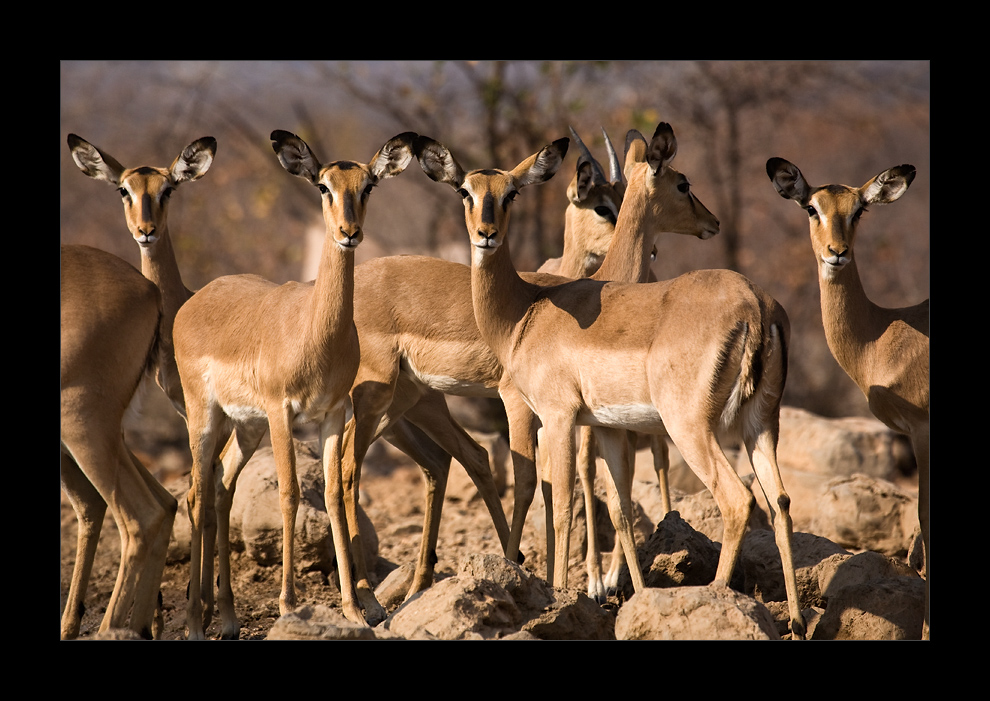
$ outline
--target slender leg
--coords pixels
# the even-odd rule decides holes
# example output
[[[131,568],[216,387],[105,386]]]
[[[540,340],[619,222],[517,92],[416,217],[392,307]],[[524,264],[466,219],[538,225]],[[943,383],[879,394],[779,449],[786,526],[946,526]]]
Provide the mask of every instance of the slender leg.
[[[412,407],[405,414],[406,418],[421,428],[431,441],[461,464],[478,490],[491,516],[504,554],[509,546],[510,532],[492,472],[488,453],[450,416],[444,396],[438,392],[428,392]]]
[[[78,637],[83,613],[85,596],[106,511],[106,503],[69,454],[63,451],[60,457],[60,474],[62,486],[76,514],[78,524],[76,556],[66,604],[61,623],[61,639],[73,639]]]
[[[347,518],[345,513],[341,462],[342,442],[344,427],[344,406],[332,408],[321,426],[321,437],[324,475],[326,486],[325,498],[334,545],[341,591],[343,615],[353,622],[362,625],[368,625],[360,608],[355,590],[350,551],[351,540],[348,533]],[[372,594],[371,601],[363,602],[369,609],[372,602],[377,603]],[[370,614],[376,613],[373,609]]]
[[[574,445],[574,416],[556,415],[547,418],[544,427],[552,479],[553,501],[552,506],[554,534],[554,558],[553,587],[567,588],[569,561],[570,532],[573,511],[572,502],[576,468]]]
[[[520,563],[524,560],[520,552],[521,538],[527,514],[534,497],[537,484],[536,451],[536,436],[535,417],[509,379],[504,375],[499,387],[499,393],[504,403],[509,425],[509,438],[514,480],[514,495],[513,512],[508,543],[505,552],[506,558]],[[549,499],[549,482],[543,490],[545,499]],[[548,567],[552,567],[552,557],[548,547]],[[552,538],[552,528],[548,532],[548,538]]]
[[[591,427],[579,427],[580,445],[577,458],[577,470],[584,494],[586,529],[586,566],[588,578],[587,592],[589,597],[601,604],[606,602],[606,593],[602,575],[600,553],[595,512],[595,502],[594,490],[596,471],[597,443]]]
[[[437,561],[436,551],[441,517],[450,465],[451,457],[416,426],[408,421],[400,420],[391,425],[385,436],[390,442],[415,460],[422,469],[426,486],[426,499],[423,532],[419,554],[414,575],[407,594],[408,597],[431,586],[433,582],[435,565]]]
[[[651,447],[654,463],[654,468],[657,476],[660,489],[664,516],[672,511],[671,502],[671,498],[669,486],[669,450],[665,438],[656,434],[650,436]]]
[[[186,406],[188,431],[193,462],[187,504],[191,529],[190,577],[187,595],[187,637],[191,640],[205,640],[203,595],[202,586],[204,528],[207,510],[206,500],[213,491],[213,459],[222,417],[218,408],[214,406],[201,407],[190,401]]]
[[[595,428],[595,436],[609,469],[609,496],[608,500],[610,516],[629,568],[635,591],[641,591],[646,587],[638,562],[632,525],[632,509],[631,490],[632,482],[630,446],[631,435],[625,430]]]
[[[746,440],[746,447],[756,475],[759,481],[768,505],[775,533],[775,538],[781,558],[785,587],[788,599],[791,631],[795,639],[804,639],[806,627],[800,607],[793,554],[793,526],[789,511],[790,499],[784,488],[776,459],[777,436],[775,431],[765,430],[754,440]]]
[[[217,603],[221,618],[221,639],[235,640],[239,638],[240,627],[234,605],[230,559],[230,516],[238,476],[255,452],[267,428],[267,424],[262,421],[239,425],[230,438],[215,466],[216,524],[216,538],[218,554],[218,592]]]

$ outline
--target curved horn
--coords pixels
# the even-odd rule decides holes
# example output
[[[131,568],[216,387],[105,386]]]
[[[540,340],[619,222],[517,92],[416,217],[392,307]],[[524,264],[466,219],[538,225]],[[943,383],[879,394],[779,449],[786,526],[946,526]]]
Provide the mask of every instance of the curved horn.
[[[602,132],[604,136],[606,146],[609,157],[610,169],[610,182],[614,184],[623,182],[623,173],[617,155],[604,127],[602,127]]]
[[[592,178],[594,183],[599,184],[605,184],[606,180],[600,164],[591,154],[589,150],[572,127],[569,127],[572,137],[577,144],[580,150],[578,169],[583,161],[589,161],[592,167]]]

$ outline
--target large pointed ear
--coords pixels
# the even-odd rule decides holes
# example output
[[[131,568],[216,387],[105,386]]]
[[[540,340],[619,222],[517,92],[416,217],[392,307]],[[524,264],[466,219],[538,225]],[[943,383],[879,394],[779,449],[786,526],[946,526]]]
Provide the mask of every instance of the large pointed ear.
[[[415,139],[414,152],[424,172],[434,181],[447,184],[456,190],[460,188],[464,180],[465,173],[446,147],[429,137],[419,136]]]
[[[276,130],[271,133],[272,146],[280,162],[289,173],[305,179],[314,185],[318,185],[320,172],[322,167],[319,161],[304,140],[292,133],[281,130]]]
[[[209,136],[200,138],[186,147],[173,163],[170,168],[171,179],[176,186],[184,182],[198,180],[209,170],[215,156],[217,148],[217,142],[215,138]]]
[[[408,165],[414,157],[414,144],[418,135],[413,132],[405,132],[390,139],[375,155],[370,162],[369,166],[375,178],[379,180],[390,178],[402,172]]]
[[[631,169],[635,164],[646,162],[646,156],[647,144],[645,139],[638,130],[632,129],[627,132],[625,143],[625,161],[623,171],[625,180],[630,182],[631,174]]]
[[[911,165],[905,164],[887,170],[877,175],[860,189],[861,196],[867,204],[886,204],[896,201],[906,192],[916,175],[916,169]]]
[[[675,157],[677,152],[677,141],[671,126],[667,122],[663,122],[658,125],[646,153],[646,159],[655,175],[660,175]]]
[[[784,159],[775,157],[768,160],[766,166],[766,171],[776,190],[783,198],[793,200],[802,206],[807,206],[811,192],[811,188],[805,180],[800,170],[794,165]]]
[[[73,160],[83,173],[92,178],[110,183],[115,186],[119,186],[121,175],[125,169],[111,156],[103,152],[80,137],[74,134],[69,134],[67,140]]]
[[[541,183],[551,179],[560,166],[569,147],[569,138],[563,137],[544,147],[539,151],[522,162],[510,172],[517,187],[521,188],[531,184]]]
[[[595,184],[595,180],[594,165],[588,161],[583,160],[578,163],[576,172],[572,181],[569,185],[567,193],[569,200],[575,204],[579,204],[585,201]]]

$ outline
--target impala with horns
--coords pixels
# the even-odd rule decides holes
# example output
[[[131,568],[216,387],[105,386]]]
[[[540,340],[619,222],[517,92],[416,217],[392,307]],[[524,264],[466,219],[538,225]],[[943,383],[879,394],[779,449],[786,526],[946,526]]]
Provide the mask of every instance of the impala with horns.
[[[387,141],[368,164],[342,160],[323,165],[301,137],[279,129],[271,133],[272,146],[285,170],[308,181],[320,191],[327,233],[315,282],[277,285],[253,274],[222,277],[200,290],[178,311],[174,331],[176,357],[185,396],[193,469],[189,502],[192,527],[192,552],[187,626],[190,639],[204,636],[200,594],[204,528],[208,505],[217,489],[217,535],[222,548],[229,548],[229,503],[239,473],[268,430],[276,463],[283,524],[283,580],[279,603],[282,614],[295,608],[293,535],[299,498],[292,433],[295,422],[319,423],[327,510],[330,520],[345,617],[366,625],[352,578],[342,488],[340,457],[347,398],[361,357],[353,317],[354,251],[365,235],[363,225],[373,187],[403,171],[412,159],[413,133],[403,133]],[[218,603],[223,623],[222,637],[237,637],[240,628],[234,611],[228,561],[221,555]],[[213,462],[227,430],[234,430],[219,467],[223,474],[213,475]],[[220,509],[221,490],[228,508]]]
[[[620,282],[657,282],[649,263],[656,259],[658,234],[668,232],[708,239],[719,233],[719,221],[701,202],[693,192],[688,179],[671,165],[677,153],[677,140],[669,123],[659,123],[649,143],[637,130],[629,130],[626,139],[626,167],[632,174],[643,161],[650,162],[653,175],[650,183],[637,179],[631,186],[629,204],[624,206],[613,221],[614,233],[607,254],[592,278],[596,280]],[[617,589],[621,568],[625,561],[620,541],[616,539],[609,571],[603,579],[593,511],[596,449],[593,429],[589,426],[581,426],[577,470],[582,483],[586,510],[588,595],[600,602]],[[610,189],[625,194],[626,189],[611,142],[605,134],[611,168],[609,181],[576,132],[571,128],[571,133],[580,151],[577,188],[603,188],[607,182]],[[661,500],[664,516],[671,510],[668,481],[669,457],[665,437],[648,433],[654,464],[661,492]],[[634,474],[636,433],[629,433],[629,474]],[[546,478],[544,484],[545,504],[551,504],[552,496]],[[553,534],[552,518],[547,513],[547,534]],[[551,579],[554,563],[550,554],[548,560]],[[576,187],[573,181],[568,193]],[[547,451],[542,451],[544,463]]]
[[[773,158],[767,161],[766,170],[777,192],[784,198],[795,201],[809,216],[811,243],[817,262],[823,323],[828,346],[838,363],[863,392],[872,413],[890,428],[910,437],[919,470],[919,517],[925,553],[926,598],[923,637],[930,638],[930,513],[929,433],[930,299],[913,306],[891,309],[878,306],[866,296],[853,252],[854,241],[861,218],[870,206],[892,203],[905,194],[917,172],[912,165],[902,165],[883,171],[860,187],[833,184],[816,187],[810,186],[798,168],[782,158]]]
[[[520,278],[510,259],[507,231],[511,203],[526,186],[547,181],[556,172],[567,149],[567,138],[546,146],[509,171],[492,169],[465,172],[443,144],[422,136],[415,142],[419,163],[432,179],[450,185],[463,199],[471,250],[472,299],[478,326],[516,388],[543,423],[552,476],[556,562],[567,563],[575,466],[573,430],[576,424],[592,425],[609,470],[609,511],[629,564],[638,563],[631,525],[631,473],[625,431],[633,430],[669,436],[691,467],[713,493],[724,519],[724,536],[715,583],[727,585],[737,561],[754,497],[732,468],[718,444],[717,433],[735,430],[741,437],[769,503],[782,562],[793,636],[804,637],[805,627],[798,603],[791,544],[792,534],[789,504],[776,461],[780,401],[784,386],[789,322],[779,304],[749,280],[731,271],[696,271],[669,281],[647,284],[577,280],[546,287]],[[628,183],[620,216],[653,217],[646,195],[662,169],[649,148],[643,161],[625,172]],[[567,586],[567,567],[555,568],[553,585]],[[637,565],[629,568],[637,592],[645,586]]]

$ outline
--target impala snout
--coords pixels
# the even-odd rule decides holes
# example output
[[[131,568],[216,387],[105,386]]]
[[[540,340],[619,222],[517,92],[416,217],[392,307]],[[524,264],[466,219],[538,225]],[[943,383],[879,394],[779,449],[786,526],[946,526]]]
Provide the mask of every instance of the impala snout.
[[[707,240],[714,237],[720,233],[720,223],[716,218],[713,224],[708,225],[703,228],[697,237],[702,240]]]
[[[498,230],[479,229],[476,233],[476,238],[474,242],[475,246],[482,249],[493,249],[497,248],[499,244],[498,237]]]
[[[134,235],[134,237],[138,244],[143,247],[147,247],[152,245],[159,239],[156,226],[152,224],[138,228]]]
[[[846,246],[827,246],[827,253],[822,256],[822,261],[833,269],[837,269],[842,267],[848,263],[851,259],[849,248]]]
[[[359,225],[348,229],[341,227],[339,229],[339,234],[337,238],[338,245],[345,249],[352,249],[357,247],[363,240],[363,230]]]

